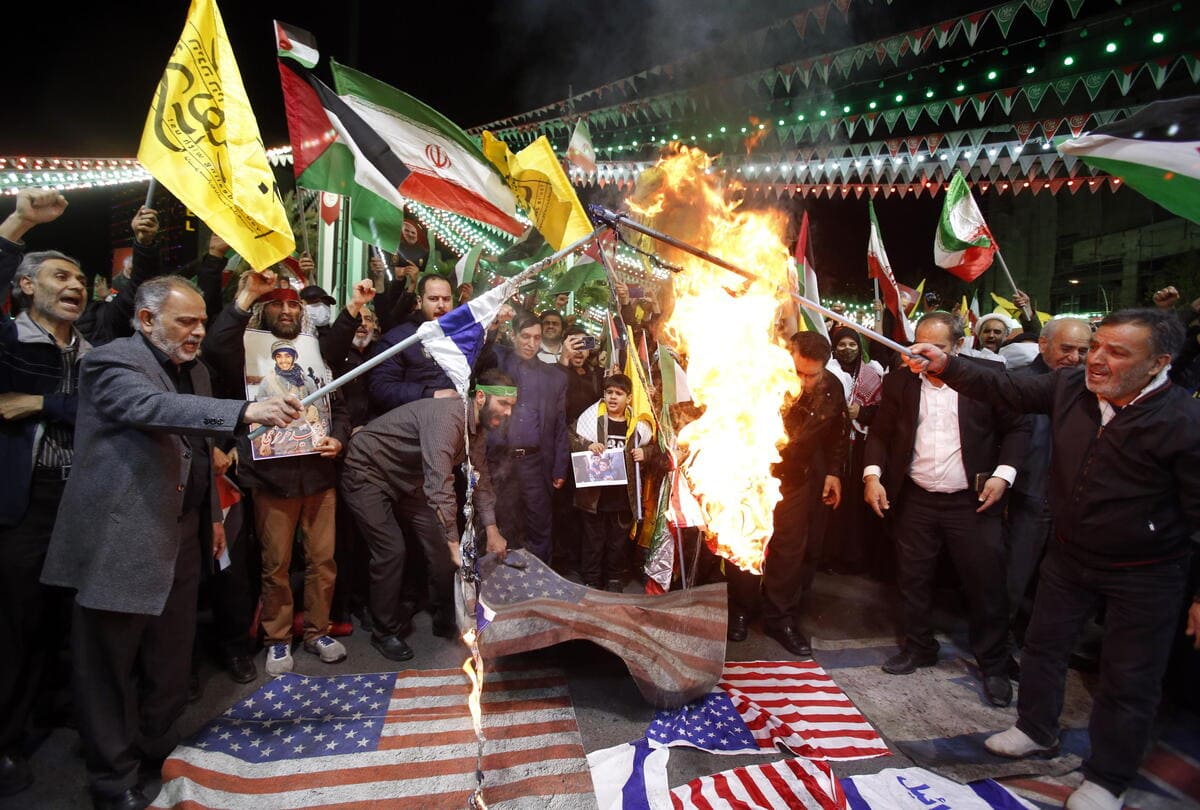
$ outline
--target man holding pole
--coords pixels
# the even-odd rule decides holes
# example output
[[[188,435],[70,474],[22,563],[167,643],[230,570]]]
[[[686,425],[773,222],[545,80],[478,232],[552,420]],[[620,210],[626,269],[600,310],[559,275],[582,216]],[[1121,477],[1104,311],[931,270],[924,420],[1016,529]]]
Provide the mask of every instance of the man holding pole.
[[[1058,719],[1063,703],[1068,656],[1085,620],[1097,606],[1106,605],[1100,681],[1089,725],[1091,754],[1082,766],[1086,779],[1066,802],[1072,810],[1118,810],[1147,747],[1175,628],[1185,606],[1191,533],[1200,527],[1200,406],[1167,378],[1171,360],[1183,343],[1183,328],[1171,313],[1146,309],[1115,311],[1104,318],[1092,338],[1084,369],[1061,369],[1037,376],[1014,376],[967,363],[928,343],[917,343],[907,364],[970,396],[1003,403],[1025,412],[1051,416],[1050,504],[1055,530],[1041,569],[1038,591],[1023,650],[1017,724],[985,741],[991,752],[1013,758],[1052,754],[1058,747]],[[1188,616],[1188,633],[1200,637],[1200,596],[1195,595]]]

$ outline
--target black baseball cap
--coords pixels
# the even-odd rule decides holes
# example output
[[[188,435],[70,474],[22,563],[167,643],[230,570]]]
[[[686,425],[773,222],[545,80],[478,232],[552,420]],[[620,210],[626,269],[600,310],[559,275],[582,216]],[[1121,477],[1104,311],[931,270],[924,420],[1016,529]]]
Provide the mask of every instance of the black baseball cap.
[[[322,302],[331,305],[336,304],[336,300],[326,292],[323,288],[318,285],[309,285],[300,290],[299,297],[306,303],[313,303]]]

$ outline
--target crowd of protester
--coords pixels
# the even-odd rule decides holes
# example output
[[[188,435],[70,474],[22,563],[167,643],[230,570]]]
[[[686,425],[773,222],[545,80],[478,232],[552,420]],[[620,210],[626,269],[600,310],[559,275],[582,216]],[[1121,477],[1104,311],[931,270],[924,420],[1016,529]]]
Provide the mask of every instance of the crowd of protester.
[[[199,688],[195,659],[209,648],[239,684],[293,670],[295,650],[327,664],[345,660],[355,621],[386,660],[407,661],[414,616],[427,610],[435,637],[458,638],[451,594],[464,529],[465,461],[477,472],[470,512],[486,552],[523,548],[589,587],[619,592],[638,584],[640,492],[631,473],[608,485],[616,469],[639,470],[650,483],[677,459],[630,410],[635,383],[566,308],[565,294],[506,308],[491,330],[465,400],[441,366],[416,342],[332,394],[328,423],[304,455],[270,457],[255,427],[283,430],[311,420],[301,400],[317,386],[298,368],[296,341],[311,337],[332,377],[344,375],[470,297],[473,289],[422,269],[415,231],[395,257],[377,256],[343,308],[312,280],[313,260],[227,277],[227,245],[215,234],[196,262],[170,271],[159,261],[157,213],[143,206],[133,218],[131,271],[109,295],[89,301],[89,280],[77,261],[57,251],[25,252],[24,235],[64,214],[68,202],[55,191],[24,190],[0,228],[0,286],[12,291],[12,315],[0,318],[0,435],[5,463],[0,498],[0,620],[7,631],[0,691],[0,795],[18,793],[32,781],[27,755],[38,730],[70,721],[79,729],[96,807],[142,808],[138,769],[159,764],[176,743],[175,721]],[[1179,291],[1167,286],[1146,309],[1117,311],[1101,320],[982,317],[975,324],[926,300],[911,356],[898,356],[839,323],[786,336],[803,393],[782,405],[788,440],[774,469],[781,495],[762,575],[748,574],[711,556],[702,570],[729,583],[729,640],[744,642],[754,621],[794,657],[812,656],[802,610],[818,569],[894,583],[900,597],[901,649],[882,666],[900,677],[937,663],[939,559],[948,558],[962,595],[984,700],[1007,707],[1020,678],[1019,722],[987,743],[997,755],[1024,756],[1055,750],[1065,671],[1085,623],[1102,624],[1101,681],[1091,726],[1093,751],[1075,807],[1118,807],[1147,742],[1181,616],[1200,645],[1200,602],[1189,557],[1200,514],[1200,301],[1182,307]],[[651,353],[664,301],[613,280],[614,315],[644,335]],[[252,402],[247,393],[246,330],[269,332],[276,372]],[[217,481],[237,486],[243,521],[230,525]],[[200,605],[212,609],[203,643],[196,632]]]

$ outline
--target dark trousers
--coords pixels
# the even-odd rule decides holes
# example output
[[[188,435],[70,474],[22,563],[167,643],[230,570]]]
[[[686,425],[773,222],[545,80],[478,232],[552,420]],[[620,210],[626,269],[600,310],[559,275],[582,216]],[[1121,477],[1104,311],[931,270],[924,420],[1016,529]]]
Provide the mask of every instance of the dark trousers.
[[[1047,499],[1043,496],[1035,496],[1014,490],[1009,493],[1009,499],[1006,513],[1005,540],[1007,549],[1008,565],[1007,587],[1009,600],[1010,618],[1016,619],[1020,613],[1027,617],[1031,606],[1027,594],[1035,578],[1051,532],[1053,523]]]
[[[31,487],[30,503],[19,524],[0,530],[0,624],[5,642],[4,660],[0,668],[0,754],[17,750],[37,705],[46,699],[50,669],[57,654],[66,641],[70,620],[71,594],[69,590],[40,584],[39,579],[64,486],[61,475],[35,474]]]
[[[1063,705],[1068,659],[1085,621],[1101,604],[1106,608],[1099,680],[1089,724],[1091,755],[1082,765],[1086,777],[1116,794],[1123,792],[1134,778],[1149,741],[1172,642],[1185,599],[1188,561],[1183,559],[1143,566],[1102,569],[1090,567],[1071,559],[1052,542],[1041,568],[1034,610],[1023,647],[1017,726],[1035,741],[1048,745],[1058,738],[1058,720]]]
[[[196,618],[196,605],[201,555],[199,533],[201,514],[194,510],[181,519],[180,543],[171,590],[161,615],[132,614],[89,609],[76,604],[71,635],[79,729],[93,793],[110,797],[136,785],[139,760],[165,758],[179,741],[173,726],[186,705]]]
[[[247,500],[242,501],[244,519],[235,536],[227,536],[227,546],[230,565],[223,570],[214,570],[206,565],[204,569],[211,572],[207,578],[213,616],[213,629],[224,657],[253,653],[252,627],[257,600],[257,587],[260,577],[256,564],[262,555],[252,529],[253,523],[249,516],[253,505]]]
[[[358,613],[367,603],[367,595],[369,588],[369,551],[357,525],[357,521],[344,501],[344,497],[339,493],[340,500],[335,519],[337,538],[334,555],[337,571],[331,607],[331,619],[336,622],[349,621],[352,614]]]
[[[454,568],[443,533],[433,510],[422,496],[390,493],[352,474],[343,478],[342,494],[346,504],[354,514],[361,534],[370,552],[369,573],[369,602],[375,634],[380,637],[400,633],[411,618],[404,604],[402,589],[406,560],[406,535],[415,535],[426,557],[430,586],[430,608],[435,624],[450,624],[454,623],[452,595]]]
[[[971,489],[953,493],[930,493],[909,480],[900,493],[895,531],[898,561],[898,582],[903,604],[906,648],[917,654],[935,654],[938,647],[932,623],[933,584],[939,553],[943,545],[947,548],[968,600],[970,647],[984,676],[1005,674],[1009,651],[1007,639],[1008,619],[1005,556],[999,505],[995,505],[984,514],[977,513],[978,497]]]
[[[624,573],[629,530],[632,522],[632,515],[627,509],[619,511],[601,511],[583,514],[584,532],[579,573],[585,585],[594,586],[602,585],[608,581],[621,579]]]
[[[546,473],[541,452],[515,458],[507,448],[489,448],[488,460],[496,501],[496,517],[500,533],[515,547],[523,547],[545,562],[550,563],[552,549],[553,509],[551,494],[553,489]]]
[[[824,531],[824,516],[817,513],[823,508],[819,501],[819,486],[814,480],[793,488],[785,487],[782,491],[783,498],[774,508],[774,531],[766,550],[762,580],[763,625],[783,626],[796,623],[801,599],[805,590],[811,586],[815,572],[816,560],[806,551],[815,534]]]

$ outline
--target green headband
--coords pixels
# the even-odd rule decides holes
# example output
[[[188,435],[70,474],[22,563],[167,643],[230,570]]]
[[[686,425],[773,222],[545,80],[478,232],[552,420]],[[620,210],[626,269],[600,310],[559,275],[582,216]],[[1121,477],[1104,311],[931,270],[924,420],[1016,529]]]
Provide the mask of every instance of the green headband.
[[[517,389],[515,386],[493,385],[477,385],[475,390],[496,396],[509,397],[517,397]]]

